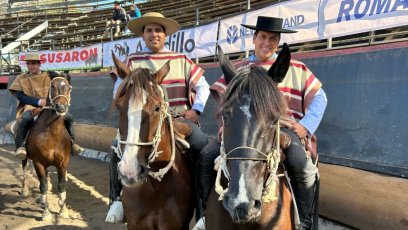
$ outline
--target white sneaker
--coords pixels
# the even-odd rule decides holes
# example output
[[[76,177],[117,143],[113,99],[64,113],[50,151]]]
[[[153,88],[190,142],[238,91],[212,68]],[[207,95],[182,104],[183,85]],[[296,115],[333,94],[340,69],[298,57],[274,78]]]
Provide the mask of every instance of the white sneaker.
[[[105,222],[112,223],[122,223],[124,219],[124,213],[123,206],[121,201],[114,201],[111,205],[106,218]]]
[[[20,159],[23,160],[25,160],[27,156],[26,149],[25,147],[20,147],[16,150],[15,155],[16,156]]]
[[[205,217],[201,217],[196,223],[192,230],[205,230]]]

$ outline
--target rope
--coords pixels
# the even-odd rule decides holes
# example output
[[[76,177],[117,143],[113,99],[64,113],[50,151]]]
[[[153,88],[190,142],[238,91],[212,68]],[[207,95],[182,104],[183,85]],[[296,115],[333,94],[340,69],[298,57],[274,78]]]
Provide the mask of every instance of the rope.
[[[161,140],[161,135],[162,125],[165,118],[167,118],[169,127],[170,134],[171,150],[171,154],[170,159],[168,163],[165,167],[160,169],[156,172],[150,171],[148,173],[151,177],[159,181],[161,181],[165,174],[170,170],[174,163],[175,157],[175,140],[173,124],[171,115],[168,111],[169,106],[167,93],[166,90],[161,87],[158,87],[164,100],[161,104],[161,110],[159,122],[156,132],[155,136],[151,142],[132,142],[122,141],[120,137],[120,133],[118,128],[116,137],[118,141],[118,146],[116,147],[112,146],[112,148],[120,159],[124,157],[120,146],[121,144],[126,145],[149,146],[153,146],[153,149],[148,158],[149,158],[147,167],[150,168],[149,164],[153,162],[163,151],[158,151],[158,147]]]
[[[219,196],[218,201],[223,200],[224,194],[228,191],[229,183],[225,189],[221,186],[221,173],[222,171],[229,182],[229,178],[230,179],[228,170],[226,164],[227,160],[244,160],[267,161],[267,169],[266,173],[270,176],[266,179],[264,192],[262,196],[262,202],[270,202],[277,199],[276,194],[276,183],[279,177],[283,176],[283,174],[276,174],[279,166],[280,158],[280,130],[279,119],[275,127],[275,148],[266,154],[263,152],[255,148],[247,146],[239,146],[231,150],[227,153],[225,152],[224,143],[224,132],[221,137],[220,156],[216,160],[217,169],[217,174],[215,184],[215,190]],[[227,156],[238,149],[248,149],[253,150],[258,153],[266,158],[262,158],[230,157]]]
[[[60,94],[56,96],[53,98],[51,96],[52,87],[51,86],[48,92],[48,98],[51,104],[51,106],[46,106],[42,108],[45,109],[56,110],[56,106],[54,102],[57,98],[62,97],[66,99],[68,104],[67,106],[68,108],[71,104],[70,103],[71,99],[70,95],[72,88],[73,87],[69,84],[68,80],[62,77],[54,77],[50,82],[50,87],[52,83],[52,82],[57,79],[62,80],[68,83],[69,87],[70,86],[68,94],[68,97],[63,94]]]

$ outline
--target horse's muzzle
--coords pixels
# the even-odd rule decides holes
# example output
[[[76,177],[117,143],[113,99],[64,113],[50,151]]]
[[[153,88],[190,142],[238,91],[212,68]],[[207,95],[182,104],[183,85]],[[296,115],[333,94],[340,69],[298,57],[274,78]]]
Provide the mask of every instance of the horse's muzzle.
[[[142,184],[147,181],[148,175],[148,170],[146,166],[142,165],[137,165],[137,169],[136,173],[129,173],[126,170],[122,169],[120,165],[118,165],[118,171],[119,177],[123,185],[129,187],[133,187]]]
[[[65,114],[68,110],[68,106],[63,104],[57,103],[56,105],[55,103],[55,108],[57,113],[61,114]]]
[[[223,203],[224,207],[228,212],[235,223],[246,223],[250,221],[253,221],[259,217],[261,213],[261,200],[250,200],[247,202],[240,202],[240,203],[232,201],[232,197],[231,199],[228,195],[225,195]]]

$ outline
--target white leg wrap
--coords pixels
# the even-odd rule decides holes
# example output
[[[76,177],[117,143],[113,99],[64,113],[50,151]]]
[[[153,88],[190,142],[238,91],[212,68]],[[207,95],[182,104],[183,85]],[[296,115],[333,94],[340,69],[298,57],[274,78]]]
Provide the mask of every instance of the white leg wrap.
[[[46,205],[47,201],[47,195],[41,195],[40,200],[41,205]]]
[[[105,222],[112,223],[122,223],[124,218],[124,213],[123,206],[121,201],[114,201],[111,206],[108,212]]]
[[[59,206],[61,206],[65,204],[66,196],[66,190],[65,192],[59,193],[59,201],[58,202]]]

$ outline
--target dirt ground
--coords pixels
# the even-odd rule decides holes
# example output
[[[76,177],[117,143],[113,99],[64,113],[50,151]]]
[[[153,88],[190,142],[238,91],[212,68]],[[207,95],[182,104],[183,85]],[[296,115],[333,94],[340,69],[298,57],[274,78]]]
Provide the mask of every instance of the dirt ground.
[[[122,224],[109,224],[104,222],[108,207],[108,164],[98,160],[79,157],[72,157],[68,172],[68,181],[66,185],[67,195],[67,204],[69,219],[61,219],[57,226],[56,224],[56,218],[59,207],[57,203],[58,199],[56,187],[57,177],[54,167],[51,167],[50,174],[53,186],[52,191],[48,193],[48,197],[50,205],[50,210],[53,215],[53,221],[41,221],[41,208],[39,205],[39,196],[38,181],[35,175],[35,171],[31,165],[32,172],[30,176],[30,195],[26,197],[21,196],[21,186],[22,168],[19,160],[9,152],[15,148],[9,145],[2,145],[0,148],[0,229],[77,229],[126,229],[126,225]]]
[[[22,181],[22,170],[20,161],[11,153],[15,146],[9,145],[0,145],[0,230],[7,229],[19,230],[34,229],[111,229],[119,230],[126,229],[126,224],[109,224],[104,222],[108,208],[108,163],[95,159],[90,159],[78,156],[71,158],[68,174],[68,181],[66,185],[67,195],[67,204],[69,219],[62,219],[57,223],[57,212],[59,211],[57,191],[56,189],[57,177],[54,167],[51,167],[50,174],[53,186],[51,192],[47,192],[50,205],[50,210],[53,216],[52,221],[41,221],[42,210],[39,204],[39,199],[40,193],[38,187],[39,183],[36,177],[32,165],[30,165],[31,172],[29,176],[30,188],[30,194],[25,198],[21,194]],[[339,230],[350,229],[326,220],[319,219],[319,229],[324,230]]]

